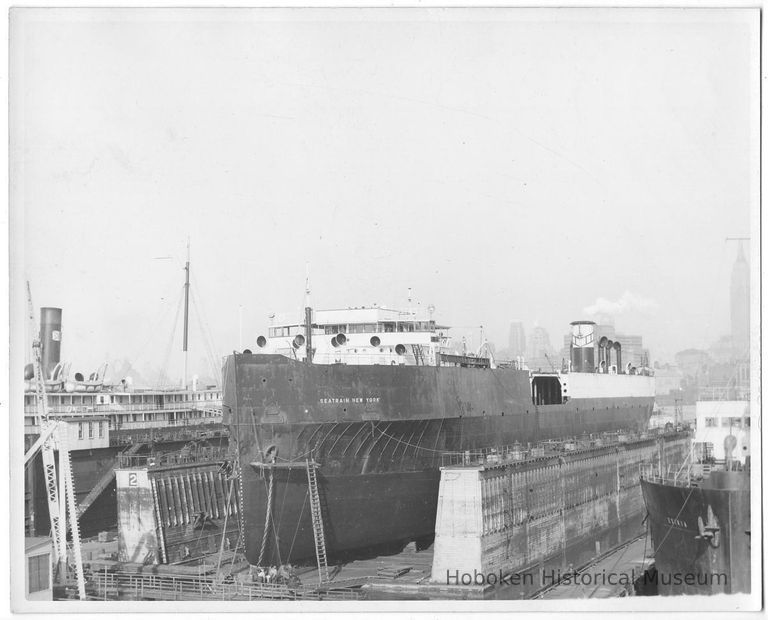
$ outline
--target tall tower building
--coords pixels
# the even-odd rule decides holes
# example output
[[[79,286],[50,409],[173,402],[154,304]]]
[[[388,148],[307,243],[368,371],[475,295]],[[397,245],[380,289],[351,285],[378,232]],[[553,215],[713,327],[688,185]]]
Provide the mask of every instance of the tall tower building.
[[[749,266],[744,255],[743,245],[740,241],[736,262],[734,264],[731,278],[730,293],[731,327],[731,333],[732,345],[738,358],[747,355],[749,346],[750,302]]]
[[[524,330],[523,323],[519,321],[513,321],[510,326],[509,338],[509,342],[508,346],[509,350],[509,355],[513,358],[519,356],[525,356],[526,350],[525,332]]]
[[[534,326],[529,336],[527,347],[528,353],[526,359],[530,369],[534,369],[551,370],[553,366],[559,369],[559,360],[554,359],[554,352],[551,346],[548,332],[542,327],[538,326]]]

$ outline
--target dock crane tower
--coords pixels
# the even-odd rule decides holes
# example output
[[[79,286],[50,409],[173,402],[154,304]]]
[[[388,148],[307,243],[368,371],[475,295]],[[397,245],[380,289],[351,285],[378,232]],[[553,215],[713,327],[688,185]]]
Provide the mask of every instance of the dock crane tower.
[[[36,394],[37,417],[40,427],[40,436],[25,454],[25,467],[40,449],[42,456],[46,491],[51,527],[51,534],[59,579],[63,579],[67,573],[67,511],[69,511],[71,523],[73,556],[79,597],[82,601],[86,599],[79,527],[70,453],[68,447],[68,433],[67,422],[49,419],[41,352],[42,345],[39,334],[33,338],[33,356],[34,382]],[[27,281],[27,294],[32,333],[37,334],[30,287]],[[59,453],[58,481],[56,462],[54,452],[57,448]]]

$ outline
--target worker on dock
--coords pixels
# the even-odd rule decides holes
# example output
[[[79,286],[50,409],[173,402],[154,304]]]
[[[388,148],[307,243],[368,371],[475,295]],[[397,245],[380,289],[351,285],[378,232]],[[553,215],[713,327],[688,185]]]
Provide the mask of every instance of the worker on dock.
[[[276,579],[278,572],[276,567],[275,566],[271,566],[268,572],[267,578],[267,582],[270,583],[274,583]]]

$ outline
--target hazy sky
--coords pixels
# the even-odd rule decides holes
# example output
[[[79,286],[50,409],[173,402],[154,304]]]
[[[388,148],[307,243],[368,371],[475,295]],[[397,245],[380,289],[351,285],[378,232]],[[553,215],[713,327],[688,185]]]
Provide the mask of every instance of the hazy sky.
[[[272,314],[300,310],[308,262],[313,306],[405,305],[408,286],[423,305],[435,304],[437,318],[476,336],[481,323],[492,341],[506,347],[510,320],[545,326],[558,347],[568,326],[600,298],[634,302],[614,320],[619,331],[642,334],[654,359],[668,360],[681,348],[707,345],[729,330],[728,284],[736,247],[724,237],[749,235],[757,202],[757,11],[682,10],[560,11],[491,10],[373,10],[14,11],[12,15],[12,262],[18,306],[25,278],[30,280],[35,304],[64,307],[63,356],[87,372],[104,358],[127,358],[154,366],[179,363],[180,336],[170,339],[181,288],[186,239],[191,239],[193,285],[218,357],[239,347],[238,314],[242,305],[243,346],[253,346]],[[199,371],[205,354],[193,312],[191,364]]]

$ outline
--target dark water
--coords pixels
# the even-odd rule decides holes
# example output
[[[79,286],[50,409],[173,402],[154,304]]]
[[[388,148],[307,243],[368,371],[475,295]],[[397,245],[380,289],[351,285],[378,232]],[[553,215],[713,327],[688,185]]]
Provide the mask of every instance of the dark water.
[[[557,579],[558,575],[574,568],[578,568],[615,547],[636,537],[644,532],[641,515],[637,515],[618,526],[608,529],[598,536],[568,546],[563,553],[532,566],[514,576],[516,583],[507,584],[496,586],[486,592],[483,598],[487,600],[522,600],[531,597],[543,587],[552,584],[553,579]],[[478,599],[477,589],[468,587],[464,597],[460,588],[453,589],[449,595],[444,592],[434,595],[406,591],[400,592],[390,592],[368,591],[367,600],[445,600]]]
[[[641,515],[637,515],[619,526],[608,529],[600,535],[591,539],[569,546],[563,555],[550,558],[526,570],[520,575],[523,582],[519,585],[504,586],[496,588],[487,594],[486,599],[497,600],[511,600],[528,598],[544,587],[552,584],[559,574],[581,566],[613,548],[636,537],[644,532]],[[597,545],[599,541],[599,552]]]

